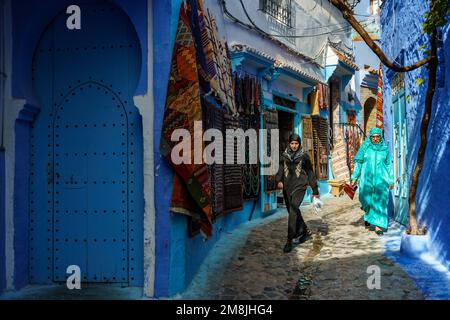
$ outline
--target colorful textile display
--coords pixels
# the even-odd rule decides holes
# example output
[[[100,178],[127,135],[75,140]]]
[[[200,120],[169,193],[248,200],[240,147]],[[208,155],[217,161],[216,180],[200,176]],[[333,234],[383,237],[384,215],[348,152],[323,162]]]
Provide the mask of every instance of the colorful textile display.
[[[210,79],[210,83],[212,91],[206,93],[208,94],[212,93],[217,96],[222,106],[232,114],[237,113],[233,91],[233,80],[232,71],[228,49],[226,42],[221,39],[218,34],[217,25],[214,18],[202,9],[201,9],[199,14],[202,37],[202,42],[205,54]]]
[[[261,101],[260,93],[261,91],[259,82],[257,78],[249,75],[239,76],[238,72],[235,72],[234,75],[235,97],[235,101],[238,112],[241,114],[253,115],[260,109]]]
[[[308,104],[309,103],[311,107],[311,115],[314,116],[319,115],[320,111],[320,109],[324,109],[328,108],[329,102],[329,87],[323,84],[320,84],[316,86],[316,88],[310,93],[309,98]]]
[[[328,179],[328,157],[329,149],[328,133],[329,127],[328,120],[317,116],[311,117],[312,122],[313,140],[314,154],[315,172],[317,179]]]
[[[382,129],[383,131],[383,105],[382,86],[382,82],[381,63],[379,69],[377,92],[376,111],[376,127]]]
[[[203,108],[207,103],[206,96],[210,96],[217,100],[222,106],[232,113],[236,113],[232,88],[233,86],[231,68],[225,43],[219,40],[215,23],[204,10],[201,0],[187,0],[182,3],[173,52],[162,130],[160,146],[161,153],[174,168],[174,183],[170,211],[188,215],[194,219],[206,237],[211,237],[214,218],[213,209],[217,209],[220,201],[212,198],[212,192],[219,193],[221,186],[211,183],[211,169],[203,163],[199,164],[173,164],[171,157],[171,151],[179,142],[171,142],[171,135],[175,129],[186,129],[194,139],[204,139],[194,136],[194,121],[203,121]],[[221,177],[219,171],[214,171],[213,175]],[[195,154],[191,143],[191,155]]]
[[[328,108],[330,96],[329,95],[329,87],[323,84],[319,84],[318,86],[319,94],[319,107],[322,109]]]
[[[347,117],[348,123],[345,127],[344,131],[344,135],[346,143],[347,157],[347,165],[351,174],[353,171],[355,166],[354,161],[355,156],[358,151],[361,144],[361,132],[357,125],[356,120],[356,112],[351,110],[347,111]]]
[[[224,199],[225,195],[224,184],[224,165],[222,164],[215,163],[208,166],[210,180],[212,204],[212,209],[214,218],[224,213]],[[220,109],[207,100],[206,100],[203,107],[203,124],[204,130],[214,128],[224,132],[224,114],[223,109]],[[224,160],[224,150],[215,149],[215,156]],[[205,142],[205,147],[208,145]]]
[[[311,115],[314,116],[318,116],[320,113],[320,93],[318,89],[316,88],[310,93],[308,102],[311,107]]]

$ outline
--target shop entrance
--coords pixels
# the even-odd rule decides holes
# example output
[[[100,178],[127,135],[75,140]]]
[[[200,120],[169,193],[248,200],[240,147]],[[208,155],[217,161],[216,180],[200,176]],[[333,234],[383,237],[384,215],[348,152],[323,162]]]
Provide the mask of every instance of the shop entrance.
[[[294,113],[278,110],[278,114],[279,136],[279,144],[280,160],[282,154],[289,146],[289,137],[294,131]],[[277,193],[277,203],[280,204],[284,203],[283,195],[281,189]]]
[[[278,112],[279,130],[279,146],[280,156],[285,151],[289,144],[289,135],[293,133],[294,131],[294,114],[292,113],[287,112],[279,110]]]

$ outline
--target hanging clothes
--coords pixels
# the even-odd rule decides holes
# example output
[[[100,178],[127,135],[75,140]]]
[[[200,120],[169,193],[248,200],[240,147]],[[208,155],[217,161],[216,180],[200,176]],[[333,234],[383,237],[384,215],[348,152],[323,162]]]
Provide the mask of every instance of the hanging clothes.
[[[225,109],[232,113],[236,113],[233,89],[233,82],[230,63],[225,45],[218,39],[215,23],[204,10],[201,0],[187,0],[182,3],[179,18],[177,31],[172,56],[172,60],[163,121],[160,148],[161,153],[174,169],[174,179],[170,211],[189,215],[196,223],[207,238],[212,235],[212,224],[215,220],[214,211],[220,206],[212,195],[219,195],[220,189],[211,178],[211,169],[205,164],[193,164],[189,163],[173,164],[171,157],[171,151],[178,142],[171,141],[172,132],[177,129],[186,129],[194,139],[202,138],[194,136],[194,123],[198,121],[204,121],[204,108],[208,103],[207,99],[210,95]],[[191,154],[194,154],[193,143],[191,143]],[[220,174],[213,173],[214,177]]]
[[[376,127],[381,129],[382,131],[383,129],[383,100],[382,87],[383,83],[381,73],[381,65],[380,63],[379,71],[377,89],[376,113]]]
[[[236,105],[239,112],[239,127],[245,131],[251,129],[259,133],[259,126],[260,92],[260,84],[257,78],[254,76],[240,72],[235,71],[233,75],[235,86],[235,93]],[[243,200],[249,200],[258,198],[260,190],[260,183],[259,164],[249,164],[249,145],[246,141],[246,155],[245,164],[242,165],[242,178]]]
[[[312,116],[319,115],[320,111],[320,93],[318,89],[318,87],[317,87],[310,93],[309,98],[309,104],[311,107],[311,114]]]
[[[319,84],[320,96],[321,96],[320,101],[320,105],[319,105],[321,109],[325,109],[328,108],[329,104],[329,100],[330,96],[329,95],[329,88],[328,86],[323,84]]]

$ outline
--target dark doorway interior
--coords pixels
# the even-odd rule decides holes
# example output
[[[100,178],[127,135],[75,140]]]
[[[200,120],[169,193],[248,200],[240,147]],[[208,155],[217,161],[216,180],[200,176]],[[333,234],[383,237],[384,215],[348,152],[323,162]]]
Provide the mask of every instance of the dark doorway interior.
[[[279,135],[279,148],[280,156],[285,151],[289,144],[289,135],[294,132],[294,114],[289,112],[281,111],[279,109],[278,113]],[[282,193],[280,190],[277,195],[277,199],[278,205],[284,203]]]
[[[278,111],[279,131],[279,146],[280,156],[284,151],[287,147],[289,143],[289,136],[294,130],[294,115],[291,113],[282,111]]]

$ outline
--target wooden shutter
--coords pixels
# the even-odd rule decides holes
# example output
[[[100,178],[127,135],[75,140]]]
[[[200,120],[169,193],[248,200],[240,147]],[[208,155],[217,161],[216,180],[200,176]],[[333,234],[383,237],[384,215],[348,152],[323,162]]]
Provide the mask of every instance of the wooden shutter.
[[[313,134],[312,121],[310,117],[303,117],[302,120],[302,144],[303,152],[304,152],[308,154],[311,160],[314,169],[315,165],[314,146],[314,139]]]
[[[328,128],[329,128],[327,120],[319,117],[313,117],[312,120],[313,135],[314,145],[314,154],[315,164],[314,166],[316,175],[318,179],[328,179],[328,167],[329,141]]]

